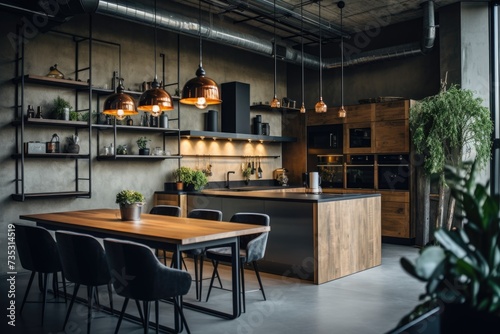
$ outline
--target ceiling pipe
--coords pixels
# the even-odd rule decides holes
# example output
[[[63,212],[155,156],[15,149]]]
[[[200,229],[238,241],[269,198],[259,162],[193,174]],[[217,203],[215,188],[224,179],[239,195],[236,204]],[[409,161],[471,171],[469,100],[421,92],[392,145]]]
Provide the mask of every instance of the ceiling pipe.
[[[273,40],[272,36],[267,39],[243,32],[230,31],[221,27],[199,25],[198,20],[178,13],[157,9],[157,28],[198,38],[201,31],[204,40],[227,45],[268,56],[273,56]],[[129,2],[125,0],[67,0],[60,5],[59,17],[66,18],[83,13],[95,13],[147,25],[154,26],[154,12],[152,7],[143,4]],[[344,61],[344,66],[349,66],[390,59],[411,56],[428,52],[433,46],[435,37],[434,14],[434,1],[428,1],[423,4],[424,14],[424,35],[422,43],[406,44],[359,53]],[[294,64],[301,65],[302,59],[300,50],[296,50],[287,45],[284,60]],[[319,57],[312,55],[304,54],[304,66],[314,69],[319,67]],[[327,69],[340,67],[340,59],[336,58],[322,59],[323,67]],[[269,1],[261,0],[255,2],[266,6]],[[279,7],[281,11],[293,12],[283,7]],[[238,1],[228,0],[236,4]]]

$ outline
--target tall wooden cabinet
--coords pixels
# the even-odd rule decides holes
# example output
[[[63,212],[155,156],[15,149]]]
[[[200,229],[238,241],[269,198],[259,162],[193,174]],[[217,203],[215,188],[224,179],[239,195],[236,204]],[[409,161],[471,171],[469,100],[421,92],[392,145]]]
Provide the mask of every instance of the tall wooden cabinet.
[[[302,129],[293,129],[298,139],[293,150],[283,150],[283,161],[294,163],[293,168],[299,183],[302,172],[319,171],[322,178],[322,188],[324,193],[380,193],[382,201],[382,236],[410,243],[415,236],[415,228],[410,214],[414,181],[411,153],[409,122],[409,110],[412,104],[412,100],[397,100],[387,102],[371,103],[346,106],[347,118],[338,118],[337,108],[331,108],[325,113],[316,113],[312,110],[307,112],[303,121]],[[341,125],[342,146],[336,149],[312,147],[311,140],[315,129],[324,129],[327,125]],[[294,152],[306,151],[307,161],[294,160]]]

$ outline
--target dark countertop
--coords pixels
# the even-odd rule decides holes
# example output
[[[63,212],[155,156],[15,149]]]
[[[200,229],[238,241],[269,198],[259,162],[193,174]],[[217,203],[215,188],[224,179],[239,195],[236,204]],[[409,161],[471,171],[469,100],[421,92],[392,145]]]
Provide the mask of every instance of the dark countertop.
[[[364,198],[368,197],[381,196],[377,193],[365,193],[353,194],[313,194],[302,192],[285,192],[277,190],[278,191],[260,191],[256,190],[252,191],[242,191],[227,189],[210,189],[197,192],[186,193],[194,196],[212,196],[234,198],[262,199],[276,201],[288,201],[311,202],[316,202],[316,203]]]

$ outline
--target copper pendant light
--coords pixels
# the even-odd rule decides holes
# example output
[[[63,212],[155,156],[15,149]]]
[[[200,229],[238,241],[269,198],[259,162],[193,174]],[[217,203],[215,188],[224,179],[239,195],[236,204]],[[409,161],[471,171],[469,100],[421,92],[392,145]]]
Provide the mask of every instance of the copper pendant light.
[[[304,53],[303,32],[303,1],[301,1],[301,93],[302,103],[300,109],[300,113],[306,113],[306,110],[304,100],[304,72]]]
[[[315,105],[315,112],[320,113],[325,113],[327,110],[327,106],[324,102],[322,96],[322,46],[321,25],[321,3],[320,5],[321,0],[318,0],[319,14],[318,14],[319,36],[319,69],[320,67],[319,76],[319,96],[320,94],[319,100]]]
[[[185,84],[183,88],[180,102],[189,105],[193,105],[200,109],[204,109],[209,105],[221,104],[219,87],[215,81],[205,76],[205,71],[202,65],[202,46],[201,23],[201,1],[199,1],[199,20],[198,24],[199,28],[200,57],[199,66],[196,72],[196,77],[191,79]]]
[[[150,89],[146,91],[140,96],[138,105],[137,109],[141,111],[151,113],[152,116],[156,117],[160,115],[163,111],[170,110],[174,109],[173,105],[172,98],[169,93],[164,90],[160,85],[157,80],[156,67],[157,37],[156,9],[156,0],[155,0],[154,9],[154,56],[155,76]]]
[[[105,100],[103,110],[103,114],[104,114],[116,117],[116,119],[121,120],[125,119],[125,117],[139,114],[135,108],[135,101],[129,95],[124,93],[124,89],[123,84],[120,78],[119,83],[117,88],[117,92],[111,95]]]
[[[337,5],[340,9],[340,13],[341,19],[340,17],[341,33],[341,106],[338,112],[338,117],[341,118],[345,118],[346,116],[346,111],[344,107],[344,89],[343,85],[344,69],[344,57],[343,52],[344,54],[343,38],[344,40],[343,31],[343,9],[345,5],[344,1],[339,1]]]
[[[276,89],[276,82],[277,72],[276,68],[277,64],[276,45],[277,40],[276,39],[276,1],[274,0],[274,36],[273,47],[274,67],[274,96],[270,104],[271,108],[280,108],[281,104],[279,99],[277,98]]]

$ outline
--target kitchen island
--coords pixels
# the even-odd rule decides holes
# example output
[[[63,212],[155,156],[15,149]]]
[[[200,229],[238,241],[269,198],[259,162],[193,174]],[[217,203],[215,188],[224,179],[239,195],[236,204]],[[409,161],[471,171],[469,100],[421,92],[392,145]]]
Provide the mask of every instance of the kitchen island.
[[[200,192],[188,193],[186,203],[188,211],[197,208],[208,208],[222,210],[224,220],[228,220],[235,212],[258,212],[268,214],[271,218],[271,230],[264,259],[259,262],[259,267],[262,271],[289,277],[296,277],[320,284],[380,265],[381,261],[381,202],[379,194],[306,194],[303,188],[291,188],[289,189],[271,189],[264,191],[244,191],[225,189],[204,190]],[[161,198],[162,193],[156,193],[157,198]]]

